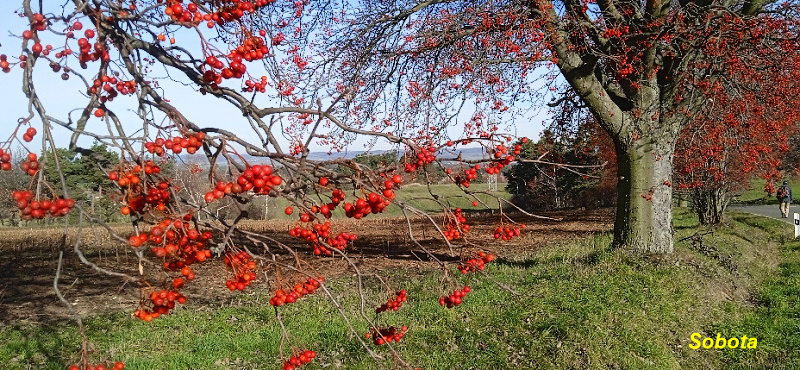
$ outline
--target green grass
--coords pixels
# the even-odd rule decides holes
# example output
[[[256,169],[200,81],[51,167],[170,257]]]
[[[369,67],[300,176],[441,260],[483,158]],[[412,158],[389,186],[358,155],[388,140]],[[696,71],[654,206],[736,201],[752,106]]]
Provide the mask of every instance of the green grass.
[[[741,368],[800,369],[800,241],[789,237],[787,233],[778,232],[772,237],[781,243],[780,262],[777,272],[766,279],[753,298],[757,306],[745,312],[739,319],[720,324],[717,329],[731,337],[740,337],[744,335],[757,338],[759,344],[758,351],[729,350],[723,352],[723,359],[728,368]],[[741,216],[742,221],[753,224],[758,223],[769,227],[778,222],[774,220],[757,219]]]
[[[734,199],[734,202],[746,204],[777,204],[778,202],[774,195],[767,194],[764,190],[766,180],[758,178],[755,178],[750,181],[750,187]],[[800,179],[794,178],[787,178],[786,181],[789,181],[793,194],[800,194]],[[783,180],[777,183],[778,187],[782,184]]]
[[[491,278],[516,290],[516,296],[481,275],[456,277],[473,288],[462,305],[448,311],[436,302],[445,289],[440,287],[441,272],[411,270],[386,272],[394,286],[408,289],[408,301],[399,311],[382,314],[385,325],[409,325],[409,332],[396,349],[412,366],[428,369],[620,368],[625,369],[705,368],[798,368],[800,364],[800,301],[800,243],[790,239],[788,227],[778,221],[735,212],[729,223],[710,231],[700,226],[684,208],[675,210],[676,252],[668,257],[646,255],[610,248],[610,235],[600,235],[547,246],[534,254],[499,258],[486,269]],[[94,316],[86,319],[90,339],[104,357],[127,362],[127,369],[242,369],[279,367],[280,327],[263,291],[243,296],[243,306],[201,309],[190,304],[175,313],[146,324],[131,318],[129,314]],[[320,292],[279,310],[293,339],[320,354],[305,370],[326,367],[349,369],[371,369],[392,367],[391,353],[384,347],[372,347],[386,358],[377,364],[360,345],[332,304]],[[44,368],[61,370],[80,344],[75,326],[70,323],[47,325],[22,323],[0,328],[0,362],[8,369]],[[757,350],[690,349],[690,334],[758,337]],[[348,277],[328,282],[332,293],[350,313],[360,304],[352,295],[354,281]],[[373,278],[366,281],[369,306],[386,296]],[[347,317],[362,336],[366,330],[366,322],[356,315]],[[711,231],[702,238],[702,248],[688,236]],[[733,263],[722,263],[728,255]]]

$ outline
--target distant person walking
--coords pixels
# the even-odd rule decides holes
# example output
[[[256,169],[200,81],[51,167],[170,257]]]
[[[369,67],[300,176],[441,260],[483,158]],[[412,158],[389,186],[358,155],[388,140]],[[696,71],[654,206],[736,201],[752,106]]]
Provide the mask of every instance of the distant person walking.
[[[776,196],[780,204],[780,210],[783,218],[789,218],[789,206],[792,200],[792,190],[789,185],[788,181],[784,181],[782,186],[778,188],[776,192]]]

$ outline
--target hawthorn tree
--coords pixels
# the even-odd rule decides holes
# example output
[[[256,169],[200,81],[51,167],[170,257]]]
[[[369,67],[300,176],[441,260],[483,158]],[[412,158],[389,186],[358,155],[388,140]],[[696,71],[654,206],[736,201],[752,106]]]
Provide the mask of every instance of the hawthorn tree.
[[[409,125],[427,126],[436,121],[452,119],[467,98],[478,108],[466,125],[467,129],[486,136],[498,129],[489,122],[509,119],[515,107],[522,109],[551,97],[553,104],[565,104],[577,111],[587,109],[613,140],[618,161],[618,195],[613,244],[643,251],[669,253],[673,251],[671,202],[675,145],[682,129],[691,122],[720,90],[731,95],[731,103],[738,104],[740,95],[754,79],[771,82],[782,95],[792,95],[785,86],[798,66],[798,6],[792,1],[648,1],[512,0],[508,1],[413,1],[373,2],[350,11],[333,12],[332,22],[325,23],[331,57],[346,59],[345,73],[360,85],[361,98],[356,94],[350,102],[354,110],[372,113],[379,112],[387,101],[405,102],[406,109],[393,109],[390,114],[416,117]]]
[[[708,107],[700,112],[683,130],[677,144],[675,164],[676,168],[675,187],[689,193],[693,208],[702,224],[715,224],[721,222],[723,214],[733,196],[748,188],[752,177],[758,176],[767,180],[765,191],[771,194],[775,189],[774,184],[783,178],[782,170],[783,160],[790,148],[789,138],[796,134],[800,124],[800,108],[792,101],[794,97],[783,92],[797,89],[796,81],[800,78],[800,71],[790,71],[792,79],[782,82],[790,84],[776,88],[769,80],[753,81],[748,84],[748,89],[734,94],[720,93],[713,96]]]
[[[489,249],[471,243],[466,215],[431,188],[430,199],[442,206],[442,221],[394,198],[409,176],[428,180],[445,162],[461,164],[442,172],[478,203],[469,187],[479,170],[494,175],[516,160],[521,150],[509,132],[526,107],[555,96],[555,102],[588,109],[613,140],[620,168],[615,244],[656,252],[672,251],[670,200],[674,143],[680,131],[719,85],[730,91],[743,83],[733,71],[747,70],[780,83],[797,63],[796,7],[789,3],[746,2],[500,1],[411,1],[346,3],[275,0],[74,0],[56,5],[22,0],[19,13],[29,24],[19,31],[20,56],[0,55],[0,70],[22,69],[21,90],[29,100],[29,114],[19,119],[17,129],[2,149],[40,139],[45,151],[59,147],[56,138],[68,132],[70,149],[81,151],[81,140],[94,139],[120,152],[120,160],[106,175],[116,186],[120,212],[131,219],[130,236],[108,231],[121,243],[128,243],[141,261],[137,276],[108,270],[84,257],[79,243],[72,249],[87,266],[140,288],[143,296],[133,316],[150,322],[187,300],[179,291],[195,277],[194,265],[220,256],[231,275],[226,286],[239,291],[262,279],[268,280],[277,321],[279,309],[317,291],[324,293],[349,324],[352,316],[365,320],[369,328],[348,328],[372,357],[382,358],[362,337],[365,330],[373,344],[385,346],[401,367],[410,367],[392,347],[404,334],[406,326],[390,325],[383,312],[401,307],[406,294],[385,282],[389,297],[369,297],[359,288],[360,309],[348,313],[304,260],[335,255],[349,263],[361,288],[363,275],[347,249],[358,236],[338,226],[332,218],[334,210],[356,220],[382,212],[392,203],[404,211],[409,239],[443,270],[441,306],[456,308],[471,289],[451,272],[475,273],[495,258]],[[58,155],[42,160],[30,151],[19,166],[31,177],[30,186],[12,194],[24,218],[60,217],[76,210],[80,221],[104,224],[72,199]],[[302,248],[290,246],[269,235],[242,230],[238,224],[248,217],[248,203],[263,196],[284,197],[291,205],[283,211],[299,218],[288,234],[306,245]],[[361,136],[405,151],[402,160],[373,168],[345,159],[315,160],[309,156],[312,144],[340,150]],[[161,167],[176,155],[202,155],[208,186],[202,200],[177,186]],[[412,216],[431,223],[454,261],[442,261],[413,236]],[[317,356],[282,330],[284,369],[299,367]],[[49,109],[56,98],[37,81],[63,79],[63,90],[82,92],[70,101],[76,109],[62,113]],[[504,240],[519,236],[521,227],[502,212],[493,237]],[[470,144],[485,148],[488,158],[467,161],[451,150]],[[195,113],[208,101],[229,112],[223,123]],[[55,167],[57,178],[44,177],[41,167]],[[378,301],[375,317],[365,312],[366,303]],[[91,360],[84,343],[80,364],[84,368]],[[212,211],[220,201],[231,205],[223,214]],[[2,169],[10,169],[11,162],[3,157]],[[339,166],[350,167],[351,173],[338,172]]]

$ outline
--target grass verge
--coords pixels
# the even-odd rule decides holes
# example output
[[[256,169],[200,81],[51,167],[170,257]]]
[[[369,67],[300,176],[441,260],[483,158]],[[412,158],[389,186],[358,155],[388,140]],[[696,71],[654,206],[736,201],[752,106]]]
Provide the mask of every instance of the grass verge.
[[[473,287],[461,306],[448,310],[437,305],[438,297],[453,287],[440,287],[441,272],[408,269],[386,272],[395,287],[408,289],[408,301],[399,311],[381,314],[384,325],[409,325],[409,332],[395,348],[411,365],[429,369],[615,368],[620,369],[709,368],[800,368],[799,292],[800,242],[792,241],[785,223],[735,212],[728,223],[712,230],[701,227],[684,209],[675,210],[676,253],[663,257],[609,248],[610,235],[602,235],[546,246],[534,254],[501,257],[486,268],[491,280],[483,275],[457,276],[461,283]],[[186,307],[146,325],[124,313],[86,318],[89,338],[104,357],[127,362],[127,369],[249,369],[278,368],[281,329],[263,291],[241,296],[242,303],[221,307]],[[317,293],[279,310],[295,344],[318,352],[317,360],[303,368],[370,369],[392,367],[391,353],[383,346],[374,350],[387,358],[376,364],[354,337],[367,331],[366,323],[357,315],[347,317],[358,332],[354,335],[328,299]],[[0,362],[8,369],[63,369],[79,347],[78,333],[72,323],[18,323],[0,329]],[[690,334],[697,332],[708,338],[715,335],[758,337],[758,349],[691,349]],[[329,281],[330,293],[350,312],[356,312],[361,302],[353,297],[354,283],[349,277]],[[367,278],[367,310],[386,298],[386,293],[373,278]],[[515,290],[516,295],[500,288],[497,281]],[[289,355],[289,344],[285,344],[283,355]]]
[[[763,190],[766,184],[766,180],[758,178],[755,178],[750,181],[750,187],[734,199],[734,203],[743,204],[778,204],[778,201],[774,195],[775,194],[768,194]],[[789,181],[793,194],[800,194],[800,178],[786,178],[785,180]],[[783,181],[778,181],[775,186],[780,186]],[[795,196],[796,199],[799,196]]]

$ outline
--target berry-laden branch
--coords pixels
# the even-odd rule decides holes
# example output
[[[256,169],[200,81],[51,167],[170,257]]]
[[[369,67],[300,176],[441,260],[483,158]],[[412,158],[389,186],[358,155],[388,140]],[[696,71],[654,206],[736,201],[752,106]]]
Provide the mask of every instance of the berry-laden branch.
[[[223,270],[229,291],[266,290],[283,333],[280,350],[284,369],[295,369],[313,362],[318,354],[293,338],[284,325],[282,312],[288,304],[307,305],[305,297],[321,291],[345,321],[351,333],[377,362],[385,360],[380,351],[388,350],[399,367],[412,368],[395,349],[411,326],[388,322],[390,315],[410,303],[405,289],[387,289],[387,296],[374,297],[365,286],[359,252],[363,237],[351,229],[393,209],[402,212],[407,230],[397,230],[443,272],[440,304],[450,309],[465,303],[470,289],[461,275],[484,271],[496,256],[474,241],[475,226],[467,209],[453,205],[459,197],[473,199],[473,207],[488,203],[476,193],[495,198],[499,207],[507,201],[492,193],[467,190],[482,175],[495,175],[518,161],[520,147],[511,136],[483,125],[488,116],[478,111],[464,126],[463,137],[448,138],[447,125],[458,113],[446,109],[422,120],[410,113],[426,100],[435,98],[424,92],[442,81],[408,82],[409,106],[383,111],[364,103],[381,95],[374,88],[382,83],[346,74],[352,67],[370,69],[350,59],[352,50],[336,50],[339,61],[320,59],[304,47],[316,36],[304,32],[305,17],[319,16],[297,1],[290,10],[268,0],[207,1],[151,0],[124,2],[107,0],[73,1],[73,7],[33,11],[29,0],[21,1],[28,24],[20,33],[22,55],[16,58],[0,55],[0,70],[23,69],[22,90],[29,100],[29,116],[20,120],[10,139],[0,144],[0,170],[12,170],[11,146],[30,144],[40,131],[47,137],[41,155],[28,151],[19,167],[31,180],[27,188],[15,189],[12,196],[25,221],[70,216],[77,219],[78,236],[73,251],[84,265],[138,288],[139,304],[131,309],[134,318],[150,322],[192,303],[184,291],[202,271]],[[69,197],[71,186],[65,163],[59,159],[57,133],[71,133],[68,146],[86,156],[93,151],[78,147],[81,139],[89,136],[119,154],[112,164],[95,163],[103,173],[103,194],[130,227],[126,233],[111,228],[89,207]],[[81,239],[85,220],[102,226],[118,241],[136,253],[138,275],[113,271],[84,254]],[[293,219],[281,236],[253,231],[243,226],[254,203],[276,198],[289,203],[282,212]],[[312,145],[333,151],[347,146],[360,136],[397,150],[398,155],[378,163],[365,163],[359,157],[320,159],[310,154]],[[360,300],[359,308],[344,307],[325,284],[340,284],[341,276],[326,276],[318,270],[321,262],[342,261],[355,275],[356,285],[350,292]],[[72,101],[80,115],[74,122],[70,111],[65,119],[45,110],[55,99],[33,83],[56,75],[69,91],[81,91]],[[441,206],[441,212],[425,212],[402,196],[414,182],[427,185],[426,200]],[[520,235],[523,229],[501,208],[493,237],[504,242]],[[96,369],[125,367],[122,363],[111,364],[91,353],[84,338],[78,366]],[[199,115],[192,108],[210,102],[239,113],[223,118]],[[486,157],[467,159],[449,156],[470,145],[486,149]],[[439,194],[433,184],[441,180],[464,192],[458,195]],[[498,92],[503,84],[490,74],[479,78]],[[430,225],[436,232],[423,243],[418,224]],[[492,99],[490,110],[499,114],[509,109],[502,100]],[[66,301],[58,288],[62,258],[53,284],[61,301]],[[445,246],[445,258],[430,248],[431,243]],[[352,319],[363,319],[369,327],[355,329]],[[183,99],[168,100],[181,94],[193,94],[190,105]],[[53,168],[58,178],[45,178],[45,168]],[[566,164],[538,160],[540,164],[571,168]],[[363,341],[364,330],[379,350]],[[297,26],[295,34],[277,30]],[[38,115],[41,128],[30,121]],[[498,23],[495,29],[514,29]],[[435,99],[449,100],[446,93]],[[444,174],[434,179],[437,168]]]

